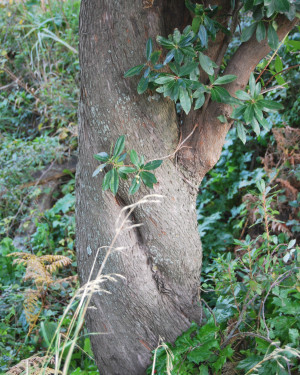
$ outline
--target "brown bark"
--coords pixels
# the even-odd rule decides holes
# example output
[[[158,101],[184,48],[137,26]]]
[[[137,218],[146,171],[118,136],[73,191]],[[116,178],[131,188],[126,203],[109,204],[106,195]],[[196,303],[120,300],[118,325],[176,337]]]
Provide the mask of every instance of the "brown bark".
[[[103,273],[118,273],[126,277],[124,281],[106,284],[106,288],[111,294],[94,295],[87,319],[89,330],[100,334],[91,336],[94,354],[102,375],[143,374],[150,361],[151,351],[157,346],[159,335],[167,341],[172,341],[195,320],[199,323],[200,309],[197,299],[201,265],[201,245],[197,229],[195,203],[197,191],[183,174],[190,173],[193,181],[199,183],[204,174],[216,161],[221,150],[226,132],[224,125],[215,127],[215,115],[225,108],[209,104],[205,119],[190,142],[196,157],[187,149],[181,155],[182,166],[175,158],[166,160],[156,173],[159,183],[155,185],[154,192],[164,195],[163,203],[158,206],[142,206],[137,209],[131,219],[144,225],[124,233],[118,238],[117,245],[126,248],[121,252],[113,252]],[[166,34],[176,25],[185,23],[190,17],[184,9],[184,1],[168,0],[154,2],[154,6],[145,9],[142,0],[82,0],[80,18],[80,41],[81,87],[79,141],[79,160],[76,173],[77,215],[77,250],[79,275],[82,283],[87,281],[98,248],[110,244],[115,233],[115,222],[123,206],[132,203],[150,192],[144,187],[136,197],[128,196],[128,183],[121,184],[117,197],[101,189],[101,176],[92,179],[92,173],[98,165],[92,155],[101,151],[108,151],[119,135],[126,134],[127,149],[133,148],[147,160],[158,159],[173,152],[177,146],[180,130],[174,104],[167,99],[153,100],[149,94],[139,96],[136,92],[137,79],[124,79],[122,74],[130,68],[145,61],[144,47],[148,38]],[[198,115],[192,113],[184,122],[194,125]],[[104,258],[105,251],[101,250],[98,266]]]

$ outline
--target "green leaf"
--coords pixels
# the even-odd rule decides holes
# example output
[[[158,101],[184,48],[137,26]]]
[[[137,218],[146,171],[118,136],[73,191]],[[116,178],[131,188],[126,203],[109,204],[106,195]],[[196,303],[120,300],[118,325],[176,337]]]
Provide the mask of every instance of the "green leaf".
[[[118,171],[118,172],[126,174],[131,173],[132,173],[136,172],[136,168],[125,166],[123,166],[119,168]]]
[[[253,117],[251,121],[251,125],[253,129],[257,136],[261,135],[260,134],[260,129],[259,124],[255,117]]]
[[[165,84],[175,80],[175,77],[174,76],[166,75],[167,76],[162,76],[157,78],[154,82],[158,84]]]
[[[135,150],[131,150],[130,153],[130,159],[131,161],[135,166],[139,167],[139,158]]]
[[[129,194],[131,195],[135,194],[138,190],[141,184],[141,181],[139,177],[140,176],[136,177],[132,180],[132,183],[129,189]]]
[[[251,97],[254,97],[255,93],[256,84],[255,81],[254,74],[251,72],[249,80],[249,85]]]
[[[158,43],[164,47],[166,47],[168,49],[173,49],[175,46],[173,42],[161,36],[157,36],[156,40],[157,40]]]
[[[154,65],[156,64],[159,59],[160,55],[161,55],[161,51],[155,51],[151,54],[150,59],[151,63]]]
[[[174,57],[174,56],[176,49],[172,49],[172,50],[168,52],[164,61],[163,64],[164,65],[168,64]]]
[[[225,116],[223,115],[221,115],[217,117],[220,122],[223,123],[227,123],[227,120]]]
[[[290,8],[290,4],[288,0],[273,0],[275,4],[275,7],[276,11],[284,13],[287,12],[289,12]]]
[[[214,67],[218,67],[217,66],[209,57],[205,55],[201,52],[199,52],[199,61],[202,68],[208,75],[213,75],[214,73]]]
[[[229,101],[231,97],[230,96],[230,95],[226,89],[222,87],[216,86],[211,89],[211,97],[213,101],[225,103]]]
[[[142,77],[139,82],[137,88],[137,90],[138,94],[142,94],[147,90],[149,81],[149,78],[146,78]]]
[[[179,43],[181,38],[181,34],[179,30],[176,28],[175,29],[173,33],[173,39],[176,44],[178,44]]]
[[[101,164],[101,165],[97,167],[95,171],[93,173],[92,177],[93,177],[97,176],[100,172],[104,171],[103,170],[106,165],[107,164]]]
[[[258,101],[257,104],[259,103],[265,109],[273,110],[274,111],[280,110],[284,108],[282,104],[274,101],[262,99],[263,100]]]
[[[238,136],[245,145],[246,142],[246,132],[244,127],[242,123],[240,122],[238,122],[237,127],[237,134]]]
[[[202,107],[205,101],[205,97],[204,93],[203,93],[199,95],[195,103],[195,108],[194,106],[195,110],[196,110]]]
[[[141,65],[139,65],[132,68],[127,71],[124,75],[125,78],[140,74],[143,69],[145,66],[145,64]]]
[[[237,98],[241,100],[250,100],[252,99],[250,95],[244,91],[240,90],[237,90],[236,93],[235,92]]]
[[[150,37],[147,41],[146,46],[146,57],[147,61],[149,61],[152,53],[152,47],[153,49],[152,40]]]
[[[208,366],[206,365],[201,365],[199,369],[200,369],[200,371],[199,375],[209,375]]]
[[[273,26],[270,24],[268,28],[268,43],[272,50],[276,50],[279,44],[279,41],[278,36]]]
[[[232,111],[231,118],[236,119],[240,118],[243,114],[245,111],[247,107],[247,105],[241,105],[239,106]]]
[[[263,21],[260,21],[257,26],[256,33],[256,38],[258,42],[260,42],[266,38],[266,30],[265,25]]]
[[[236,75],[225,75],[221,77],[218,77],[214,83],[212,84],[216,85],[220,85],[227,84],[234,81],[237,77]]]
[[[186,64],[181,67],[180,66],[179,75],[180,77],[188,75],[197,68],[198,64],[196,63],[190,62]]]
[[[95,155],[94,156],[95,159],[97,160],[106,162],[109,158],[109,155],[105,152],[101,152]]]
[[[243,29],[241,37],[241,41],[244,42],[248,41],[252,36],[257,26],[257,23],[254,23],[252,24],[244,29]]]
[[[112,177],[113,171],[111,170],[107,172],[104,177],[102,184],[102,188],[104,191],[108,189],[110,186],[110,182]]]
[[[283,69],[283,64],[281,59],[279,55],[277,55],[275,61],[275,69],[276,73],[280,73]]]
[[[119,156],[122,152],[124,148],[125,144],[125,136],[123,135],[119,137],[118,138],[115,145],[113,155],[114,157]]]
[[[193,18],[192,25],[192,29],[195,34],[199,31],[199,27],[201,22],[201,18],[200,16],[196,16]]]
[[[145,185],[149,187],[149,188],[153,188],[153,184],[157,183],[157,182],[156,178],[154,174],[147,171],[144,171],[140,173],[140,176]]]
[[[180,87],[179,93],[179,97],[180,103],[185,113],[188,114],[191,109],[191,100],[188,93],[186,89],[182,87]]]
[[[206,29],[204,25],[200,25],[198,35],[199,38],[202,46],[205,48],[207,48],[208,39],[207,34],[207,33]]]
[[[110,181],[110,189],[115,196],[118,190],[119,184],[119,176],[116,169],[115,168],[110,171],[112,171],[112,175]]]
[[[251,105],[248,105],[244,113],[244,118],[246,123],[249,124],[252,120],[254,117],[254,109],[253,104],[249,104]]]
[[[161,166],[161,165],[163,161],[161,160],[154,160],[152,161],[147,163],[143,168],[145,170],[154,170]]]

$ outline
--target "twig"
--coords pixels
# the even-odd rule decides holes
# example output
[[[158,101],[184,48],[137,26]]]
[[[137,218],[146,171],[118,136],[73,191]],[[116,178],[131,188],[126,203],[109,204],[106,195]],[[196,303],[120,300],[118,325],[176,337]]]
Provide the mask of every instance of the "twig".
[[[282,73],[291,69],[292,69],[296,68],[300,66],[300,64],[295,64],[297,65],[294,65],[284,69],[277,73],[273,75],[272,75],[265,85],[265,87],[269,85],[268,84],[273,80],[273,78]]]

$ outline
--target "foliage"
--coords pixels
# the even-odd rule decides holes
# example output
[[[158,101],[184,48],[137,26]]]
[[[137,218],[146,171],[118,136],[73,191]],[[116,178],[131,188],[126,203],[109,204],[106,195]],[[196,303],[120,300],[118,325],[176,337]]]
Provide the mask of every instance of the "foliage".
[[[94,178],[108,166],[112,165],[112,169],[106,172],[103,179],[102,188],[104,191],[110,189],[115,196],[119,187],[119,178],[126,180],[128,179],[128,175],[133,173],[134,177],[129,188],[129,194],[133,194],[137,192],[141,185],[141,181],[148,187],[152,189],[154,184],[157,183],[155,175],[149,171],[155,170],[162,164],[162,160],[154,160],[147,162],[145,162],[143,154],[139,157],[136,151],[132,149],[129,153],[131,162],[133,164],[123,164],[127,156],[127,152],[123,153],[125,145],[125,136],[123,135],[118,138],[112,152],[112,147],[109,155],[105,152],[101,152],[93,156],[95,159],[103,163],[92,173]]]
[[[223,86],[228,84],[238,78],[234,75],[219,75],[220,67],[203,52],[208,51],[208,42],[210,38],[213,42],[220,31],[230,36],[234,30],[226,30],[215,18],[218,11],[218,6],[210,6],[206,8],[201,4],[195,4],[188,0],[185,5],[194,14],[192,25],[187,26],[182,33],[177,29],[166,38],[158,36],[156,42],[168,51],[162,63],[158,63],[162,50],[153,51],[153,44],[150,37],[146,45],[146,63],[130,68],[123,77],[130,77],[144,73],[137,86],[138,93],[142,94],[148,89],[155,90],[176,103],[179,102],[183,111],[188,114],[194,105],[195,110],[201,108],[210,100],[231,105],[234,109],[230,118],[236,120],[237,132],[238,137],[245,143],[246,139],[246,132],[245,125],[250,125],[256,134],[260,134],[260,126],[269,129],[263,113],[284,108],[280,103],[264,99],[261,90],[261,83],[256,81],[253,74],[251,74],[247,91],[238,90],[233,98]],[[275,19],[279,13],[284,14],[290,21],[296,17],[296,6],[291,1],[286,0],[278,2],[260,1],[244,1],[243,12],[251,10],[255,21],[249,26],[243,29],[240,42],[247,42],[256,30],[256,39],[260,42],[266,38],[271,49],[276,50],[280,44],[275,29],[277,27]],[[199,79],[205,73],[209,79],[209,84],[200,83]],[[223,123],[231,120],[222,114],[218,119]]]

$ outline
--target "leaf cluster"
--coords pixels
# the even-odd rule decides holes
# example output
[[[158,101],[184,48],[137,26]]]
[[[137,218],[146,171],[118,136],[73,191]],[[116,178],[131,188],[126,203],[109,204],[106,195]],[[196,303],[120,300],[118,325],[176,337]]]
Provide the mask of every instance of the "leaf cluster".
[[[110,155],[104,151],[94,155],[94,158],[103,163],[93,172],[93,177],[97,176],[100,172],[105,171],[105,173],[102,184],[102,189],[105,191],[110,189],[113,194],[116,195],[119,187],[120,178],[127,181],[130,174],[134,174],[129,190],[129,194],[133,194],[137,192],[141,185],[142,181],[146,187],[153,189],[153,185],[157,183],[155,175],[150,172],[158,168],[162,164],[162,160],[156,160],[145,162],[144,155],[138,156],[137,152],[133,149],[129,151],[130,160],[132,164],[124,164],[128,153],[123,153],[125,145],[125,136],[121,135],[117,140],[113,150],[111,149]],[[113,167],[107,171],[107,166]]]

